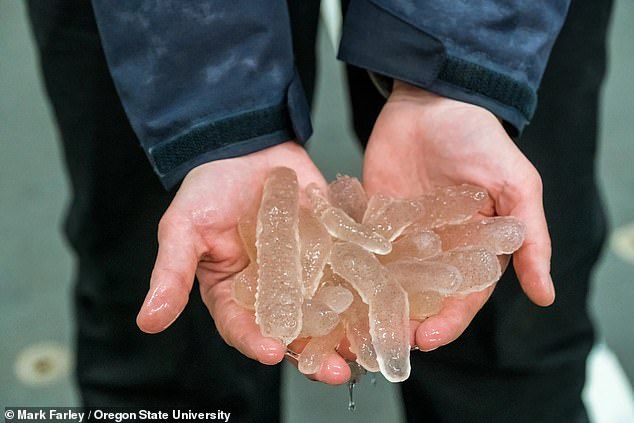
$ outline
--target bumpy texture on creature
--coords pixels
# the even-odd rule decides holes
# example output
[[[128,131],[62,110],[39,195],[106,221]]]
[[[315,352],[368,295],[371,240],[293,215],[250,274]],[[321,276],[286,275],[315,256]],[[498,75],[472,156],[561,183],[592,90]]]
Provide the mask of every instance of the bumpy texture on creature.
[[[309,185],[305,192],[312,208],[300,208],[300,192],[295,172],[286,168],[275,168],[266,181],[259,210],[248,213],[240,219],[238,229],[251,263],[234,277],[232,293],[237,304],[255,311],[256,321],[263,335],[279,339],[287,345],[297,338],[310,338],[298,359],[298,369],[307,375],[317,372],[329,354],[335,351],[344,337],[359,365],[371,372],[379,371],[391,382],[406,380],[410,372],[409,319],[424,319],[441,312],[444,298],[483,290],[498,281],[502,272],[497,255],[513,253],[522,246],[525,228],[522,222],[512,217],[485,217],[477,214],[487,202],[488,194],[480,188],[468,185],[439,187],[430,194],[411,199],[393,198],[378,194],[368,198],[360,182],[350,176],[338,176],[323,193],[316,185]]]

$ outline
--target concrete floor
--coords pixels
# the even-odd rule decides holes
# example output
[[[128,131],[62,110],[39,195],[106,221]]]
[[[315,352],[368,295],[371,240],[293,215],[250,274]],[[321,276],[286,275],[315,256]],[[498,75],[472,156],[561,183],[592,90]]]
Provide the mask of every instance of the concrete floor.
[[[0,0],[0,337],[0,406],[15,405],[59,406],[77,404],[77,398],[68,369],[72,368],[71,340],[70,287],[74,263],[60,230],[64,209],[68,199],[67,180],[61,164],[61,153],[55,140],[57,133],[39,80],[31,37],[27,26],[22,1]],[[634,64],[634,1],[617,0],[610,44],[611,65],[604,93],[602,144],[599,160],[601,181],[612,227],[615,231],[634,220],[634,143],[630,140],[634,129],[634,80],[631,75]],[[285,413],[287,422],[347,421],[400,421],[403,414],[395,387],[379,377],[374,387],[367,378],[358,386],[357,413],[347,413],[347,388],[335,388],[308,382],[294,371],[286,370]],[[630,380],[634,380],[634,334],[630,323],[634,318],[633,264],[608,246],[596,273],[591,305],[601,337],[619,360],[610,362],[616,378],[623,377],[622,367]],[[315,118],[315,134],[309,150],[328,179],[339,173],[360,175],[360,153],[353,141],[349,127],[342,117],[347,113],[340,65],[333,60],[332,46],[324,35],[320,40],[322,60]],[[626,385],[619,391],[624,397],[609,396],[631,402],[631,393]],[[625,420],[611,419],[594,419],[606,423]]]

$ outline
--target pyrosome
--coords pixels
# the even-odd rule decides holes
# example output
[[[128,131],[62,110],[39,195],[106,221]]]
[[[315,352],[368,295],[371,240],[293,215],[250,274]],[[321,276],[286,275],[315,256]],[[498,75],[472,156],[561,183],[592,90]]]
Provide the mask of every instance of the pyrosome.
[[[497,255],[513,253],[522,246],[525,229],[524,224],[515,217],[485,217],[479,213],[488,202],[487,190],[471,185],[443,186],[417,198],[395,198],[382,194],[367,196],[360,182],[350,176],[338,176],[325,192],[315,185],[310,185],[301,193],[295,172],[287,168],[274,168],[267,178],[258,210],[251,210],[239,220],[239,232],[251,263],[233,278],[233,300],[252,311],[263,335],[279,339],[286,345],[299,338],[305,338],[304,347],[298,358],[300,372],[315,373],[344,339],[359,365],[371,372],[380,371],[388,381],[399,382],[408,378],[410,371],[409,321],[426,319],[441,312],[445,298],[485,290],[500,279],[502,272]],[[309,207],[304,207],[299,197],[304,197]]]

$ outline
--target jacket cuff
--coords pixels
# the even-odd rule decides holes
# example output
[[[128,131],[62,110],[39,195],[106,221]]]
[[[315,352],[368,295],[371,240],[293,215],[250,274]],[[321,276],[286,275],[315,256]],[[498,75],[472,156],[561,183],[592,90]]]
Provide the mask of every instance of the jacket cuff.
[[[232,158],[252,153],[291,140],[304,145],[312,133],[309,110],[297,72],[289,86],[284,100],[280,103],[226,117],[222,119],[200,122],[186,131],[159,144],[151,146],[147,151],[147,156],[165,188],[170,189],[182,181],[188,172],[199,165],[216,160]]]
[[[338,56],[343,61],[390,78],[401,80],[440,95],[484,107],[512,126],[515,135],[520,133],[533,116],[537,101],[536,90],[525,82],[519,81],[504,73],[448,54],[444,45],[439,39],[380,8],[368,0],[352,1],[347,13]]]

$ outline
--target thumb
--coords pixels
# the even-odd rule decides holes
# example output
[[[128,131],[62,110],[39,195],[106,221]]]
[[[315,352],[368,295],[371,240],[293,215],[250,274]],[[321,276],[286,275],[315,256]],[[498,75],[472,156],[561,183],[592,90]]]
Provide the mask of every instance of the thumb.
[[[191,229],[191,225],[179,223],[164,216],[159,225],[158,237],[159,245],[157,257],[151,277],[149,290],[137,317],[137,324],[141,330],[147,333],[157,333],[163,331],[174,322],[186,306],[191,291],[198,262],[198,257],[192,242],[194,238]]]
[[[526,295],[536,304],[542,306],[547,306],[553,303],[555,296],[555,291],[550,273],[551,243],[543,206],[541,179],[535,170],[535,175],[531,178],[526,178],[523,184],[517,186],[517,190],[509,189],[504,192],[502,203],[513,204],[508,210],[498,210],[503,215],[512,215],[523,221],[526,227],[524,242],[520,249],[513,254],[513,264],[521,286]]]

